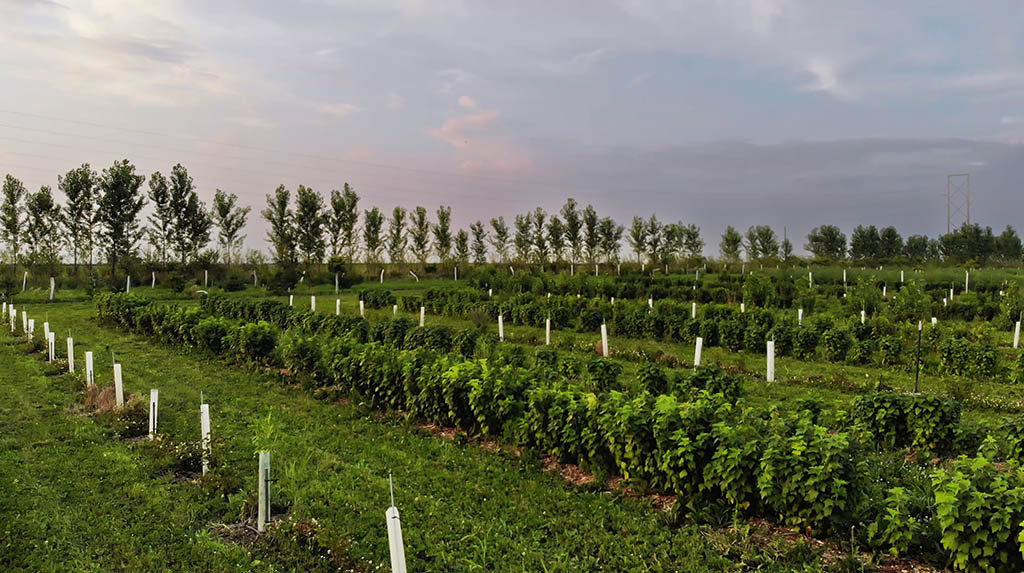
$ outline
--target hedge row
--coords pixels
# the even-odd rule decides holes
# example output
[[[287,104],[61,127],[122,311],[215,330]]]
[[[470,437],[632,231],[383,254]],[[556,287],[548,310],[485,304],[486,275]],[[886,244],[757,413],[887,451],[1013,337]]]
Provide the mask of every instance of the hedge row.
[[[574,276],[546,273],[534,268],[518,270],[513,276],[502,267],[492,266],[469,272],[468,283],[478,289],[529,294],[544,296],[548,293],[555,295],[626,299],[670,299],[688,302],[695,301],[701,304],[745,301],[751,307],[782,309],[803,308],[809,312],[849,296],[851,301],[858,292],[869,294],[868,298],[880,298],[882,287],[886,285],[891,294],[913,285],[919,290],[935,315],[950,319],[975,320],[991,320],[1001,311],[1000,290],[1006,290],[1003,286],[972,281],[972,292],[967,294],[958,289],[953,300],[944,306],[942,298],[948,298],[949,283],[916,281],[909,283],[894,282],[890,283],[870,277],[853,277],[844,285],[840,275],[815,277],[813,288],[809,288],[805,274],[794,275],[763,273],[742,274],[701,272],[699,280],[694,276],[625,272],[620,276],[610,275],[594,276],[581,267],[581,272]],[[866,301],[857,300],[858,309],[863,306]]]
[[[859,455],[849,433],[832,433],[799,414],[777,415],[740,408],[727,395],[700,390],[688,397],[666,394],[583,391],[539,359],[529,368],[442,353],[422,348],[399,350],[378,342],[359,342],[355,337],[279,335],[266,321],[225,326],[219,354],[261,366],[267,351],[251,354],[253,331],[268,332],[279,339],[286,365],[310,383],[357,394],[374,407],[405,410],[420,418],[480,434],[502,437],[519,446],[581,464],[599,473],[616,473],[677,494],[691,507],[728,501],[739,510],[774,517],[780,521],[824,531],[839,531],[856,498]],[[197,345],[204,337],[191,334],[200,322],[223,320],[217,317],[202,318],[203,310],[162,307],[125,295],[107,295],[98,299],[99,316],[139,333]],[[711,380],[728,376],[714,367],[703,367],[689,374],[692,386],[714,386]]]
[[[831,431],[816,423],[817,411],[809,410],[786,414],[743,407],[725,393],[708,391],[737,384],[717,368],[704,366],[687,375],[691,393],[662,394],[584,391],[560,374],[548,350],[537,353],[531,365],[470,358],[420,347],[399,349],[384,341],[363,341],[358,333],[377,330],[356,325],[342,336],[323,334],[333,330],[322,323],[279,316],[281,323],[297,325],[283,333],[265,321],[237,324],[222,317],[209,316],[202,310],[159,306],[128,295],[102,295],[98,300],[99,316],[138,333],[195,346],[242,363],[264,365],[262,357],[278,355],[293,372],[327,397],[339,392],[356,394],[375,408],[407,410],[417,417],[482,435],[502,437],[513,444],[603,473],[616,473],[677,494],[688,509],[729,506],[743,515],[758,515],[831,534],[848,532],[853,520],[869,524],[866,535],[873,545],[903,555],[931,541],[944,547],[957,568],[975,571],[1020,571],[1024,533],[1024,483],[1013,462],[1007,467],[989,461],[1000,456],[1021,457],[1022,443],[990,437],[983,447],[988,457],[964,458],[933,474],[931,502],[922,507],[903,486],[887,488],[883,499],[877,498],[878,486],[866,480],[869,457],[852,433]],[[859,400],[851,417],[856,428],[865,428],[881,446],[898,447],[905,445],[941,451],[955,439],[947,429],[958,425],[959,406],[931,397],[880,394]],[[656,385],[663,372],[642,369],[642,375]],[[241,310],[225,301],[206,301],[203,306]],[[1024,418],[1003,429],[1011,437],[1024,427]],[[311,334],[310,324],[322,327],[318,334]]]
[[[597,333],[604,322],[613,336],[691,343],[701,336],[705,347],[721,346],[733,351],[764,352],[765,340],[774,339],[776,355],[857,364],[875,363],[887,367],[909,362],[903,351],[916,345],[916,329],[909,325],[900,327],[883,317],[861,323],[852,317],[837,318],[828,314],[809,315],[799,327],[795,316],[758,308],[742,313],[732,306],[714,304],[701,306],[697,318],[691,318],[692,305],[669,300],[659,300],[650,307],[647,302],[598,300],[572,296],[538,296],[527,293],[498,299],[475,289],[430,289],[421,297],[403,297],[401,303],[404,310],[417,313],[421,305],[432,313],[446,316],[475,318],[478,322],[502,314],[509,323],[543,328],[548,317],[555,329],[571,329],[584,333]],[[975,335],[962,327],[952,328],[928,328],[925,352],[937,358],[937,371],[945,374],[994,377],[1006,369],[999,364],[997,351],[986,336]]]

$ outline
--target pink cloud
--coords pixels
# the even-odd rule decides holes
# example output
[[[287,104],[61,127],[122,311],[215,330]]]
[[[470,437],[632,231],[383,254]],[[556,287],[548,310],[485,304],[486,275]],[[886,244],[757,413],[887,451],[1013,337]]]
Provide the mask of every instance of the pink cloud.
[[[468,96],[464,95],[459,97],[458,101],[458,105],[462,107],[469,108],[476,108],[477,105],[474,99]]]
[[[469,139],[472,133],[482,131],[495,121],[499,113],[495,111],[489,111],[460,117],[449,118],[433,133],[436,137],[456,147],[462,147],[468,145]]]
[[[499,115],[497,111],[484,111],[478,113],[446,119],[442,126],[433,132],[434,136],[454,147],[458,169],[464,171],[487,171],[520,172],[529,169],[532,165],[532,159],[529,153],[504,141],[493,132]]]
[[[377,159],[378,155],[375,150],[368,148],[357,148],[348,151],[345,155],[346,159],[357,161],[369,161]]]

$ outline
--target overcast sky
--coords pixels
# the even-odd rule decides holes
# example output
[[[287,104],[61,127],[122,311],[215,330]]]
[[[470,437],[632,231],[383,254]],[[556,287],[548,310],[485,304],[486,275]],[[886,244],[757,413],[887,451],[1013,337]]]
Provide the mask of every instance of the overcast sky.
[[[799,251],[811,226],[836,223],[847,233],[857,224],[896,225],[903,232],[936,235],[946,230],[946,174],[971,172],[972,220],[1000,229],[1007,224],[1021,226],[1024,213],[1024,2],[722,0],[718,1],[458,1],[454,0],[196,1],[98,1],[0,0],[0,174],[11,172],[35,189],[85,161],[99,169],[127,156],[146,174],[184,163],[207,203],[218,187],[254,206],[246,246],[266,249],[259,210],[274,187],[304,184],[324,193],[351,182],[367,207],[452,205],[456,225],[540,207],[555,211],[569,195],[626,225],[635,214],[701,225],[709,254],[716,254],[724,225],[786,227]]]

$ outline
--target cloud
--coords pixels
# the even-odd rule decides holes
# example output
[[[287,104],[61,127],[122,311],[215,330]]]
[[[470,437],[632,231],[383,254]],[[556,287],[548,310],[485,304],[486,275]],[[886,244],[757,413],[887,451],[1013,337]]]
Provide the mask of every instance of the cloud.
[[[826,59],[814,58],[807,65],[806,71],[814,77],[812,82],[804,86],[805,90],[823,92],[841,100],[849,100],[856,99],[857,95],[851,88],[841,83],[839,77],[839,71],[834,63]]]
[[[547,72],[558,74],[582,74],[588,72],[595,67],[602,61],[611,56],[612,52],[610,48],[606,47],[601,47],[577,53],[567,58],[561,59],[550,59],[541,62],[539,68]]]
[[[1024,124],[1024,116],[1014,115],[1005,115],[1000,118],[1000,123],[1004,125],[1011,125]]]
[[[953,75],[945,78],[941,83],[947,88],[986,91],[1011,91],[1016,92],[1024,88],[1024,72],[1014,71],[988,71],[967,74]]]
[[[530,153],[509,143],[495,133],[495,125],[499,116],[498,111],[484,111],[478,113],[446,119],[440,128],[433,132],[434,136],[455,148],[457,166],[461,171],[472,172],[522,172],[527,170],[533,165]]]
[[[946,173],[971,171],[975,202],[971,213],[983,224],[999,228],[1012,221],[1013,214],[1024,208],[1024,199],[1016,185],[1024,175],[1024,145],[956,138],[851,138],[839,140],[802,140],[765,143],[722,141],[653,147],[623,146],[584,148],[554,141],[535,151],[540,163],[535,169],[559,168],[561,194],[577,193],[622,222],[634,215],[657,213],[662,220],[683,219],[701,225],[711,253],[717,251],[717,237],[727,224],[742,229],[755,224],[768,224],[780,232],[785,225],[799,248],[803,237],[813,226],[831,222],[848,231],[858,224],[895,225],[903,234],[922,233],[932,236],[945,231],[945,205]],[[519,201],[543,203],[550,190],[540,189]]]
[[[461,95],[458,100],[458,105],[465,108],[476,108],[477,106],[476,102],[470,97],[465,95]]]
[[[0,4],[0,42],[8,55],[19,58],[20,64],[11,72],[17,76],[80,96],[86,94],[113,97],[138,105],[166,107],[187,107],[233,95],[237,87],[237,76],[199,45],[184,39],[183,31],[189,26],[190,19],[173,2],[132,3],[116,6],[105,0],[96,1],[70,8],[47,2]]]
[[[323,114],[333,116],[337,118],[346,118],[361,110],[359,107],[349,103],[337,103],[335,104],[321,104],[316,107],[317,111]]]
[[[388,94],[387,101],[387,105],[388,109],[395,110],[402,109],[404,106],[404,99],[398,94],[393,92]]]
[[[467,83],[473,78],[473,74],[462,69],[454,68],[439,71],[437,75],[443,81],[439,91],[443,94],[450,94],[457,87]]]
[[[481,132],[494,123],[498,116],[498,111],[488,111],[470,115],[446,119],[440,128],[434,131],[434,136],[457,148],[467,145],[472,134]]]
[[[264,117],[254,116],[238,116],[225,118],[224,122],[245,127],[264,129],[272,129],[277,127],[277,124],[269,119]]]
[[[627,88],[634,88],[642,86],[646,84],[654,75],[650,72],[643,72],[632,77],[627,84]]]

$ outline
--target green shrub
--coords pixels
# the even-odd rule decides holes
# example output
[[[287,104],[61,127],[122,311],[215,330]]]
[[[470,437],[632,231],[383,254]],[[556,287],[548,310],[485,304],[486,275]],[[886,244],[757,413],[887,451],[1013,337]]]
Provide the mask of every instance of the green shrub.
[[[242,326],[236,331],[236,337],[233,343],[233,349],[238,358],[250,361],[261,366],[275,364],[275,354],[277,343],[277,334],[271,325],[264,321],[260,321],[256,323],[249,323]]]
[[[902,487],[893,487],[888,490],[885,502],[885,511],[877,516],[874,522],[868,525],[868,540],[876,546],[888,548],[889,553],[895,557],[907,554],[912,544],[916,543],[926,534],[926,525],[917,516],[913,515],[909,506],[909,495],[906,489]]]
[[[880,339],[879,346],[882,366],[889,366],[896,365],[901,363],[901,355],[903,348],[902,340],[895,336],[885,336]]]
[[[798,328],[794,338],[793,352],[796,357],[802,359],[813,359],[820,337],[817,331],[807,328]]]
[[[936,515],[942,535],[942,545],[951,552],[954,566],[958,569],[972,572],[1017,571],[1024,570],[1024,560],[1021,552],[1024,539],[1024,476],[1014,468],[1009,471],[1001,469],[984,457],[961,457],[948,469],[937,469],[933,482],[935,494]]]
[[[776,424],[776,429],[768,439],[760,464],[758,487],[766,508],[780,518],[785,523],[827,532],[834,531],[853,504],[858,469],[853,443],[847,433],[830,433],[827,428],[815,425],[798,415],[780,424]]]
[[[229,325],[227,321],[223,319],[214,317],[209,317],[199,321],[193,328],[192,335],[198,347],[201,349],[216,355],[221,354],[227,350],[229,346],[229,342],[227,338],[229,331]]]
[[[1010,378],[1011,382],[1018,384],[1024,383],[1024,351],[1021,351],[1014,360],[1012,366],[1011,365]]]
[[[587,360],[587,370],[589,377],[595,384],[598,389],[605,390],[614,387],[623,369],[622,365],[618,362],[611,359],[600,357]]]
[[[285,366],[295,374],[311,376],[315,379],[319,378],[318,369],[322,356],[322,349],[319,342],[315,338],[299,335],[286,335],[283,339],[281,345],[281,353]]]
[[[834,328],[827,331],[822,335],[821,339],[824,355],[826,359],[832,362],[841,362],[845,360],[852,343],[851,337],[846,330],[838,328]]]
[[[940,368],[944,373],[954,375],[966,375],[970,368],[970,347],[969,343],[965,338],[959,337],[948,337],[939,344],[939,350]]]
[[[960,422],[961,408],[957,401],[928,394],[910,395],[887,392],[876,392],[856,398],[852,414],[853,421],[870,436],[878,447],[888,449],[911,447],[927,454],[945,454],[955,450],[956,432]]]

